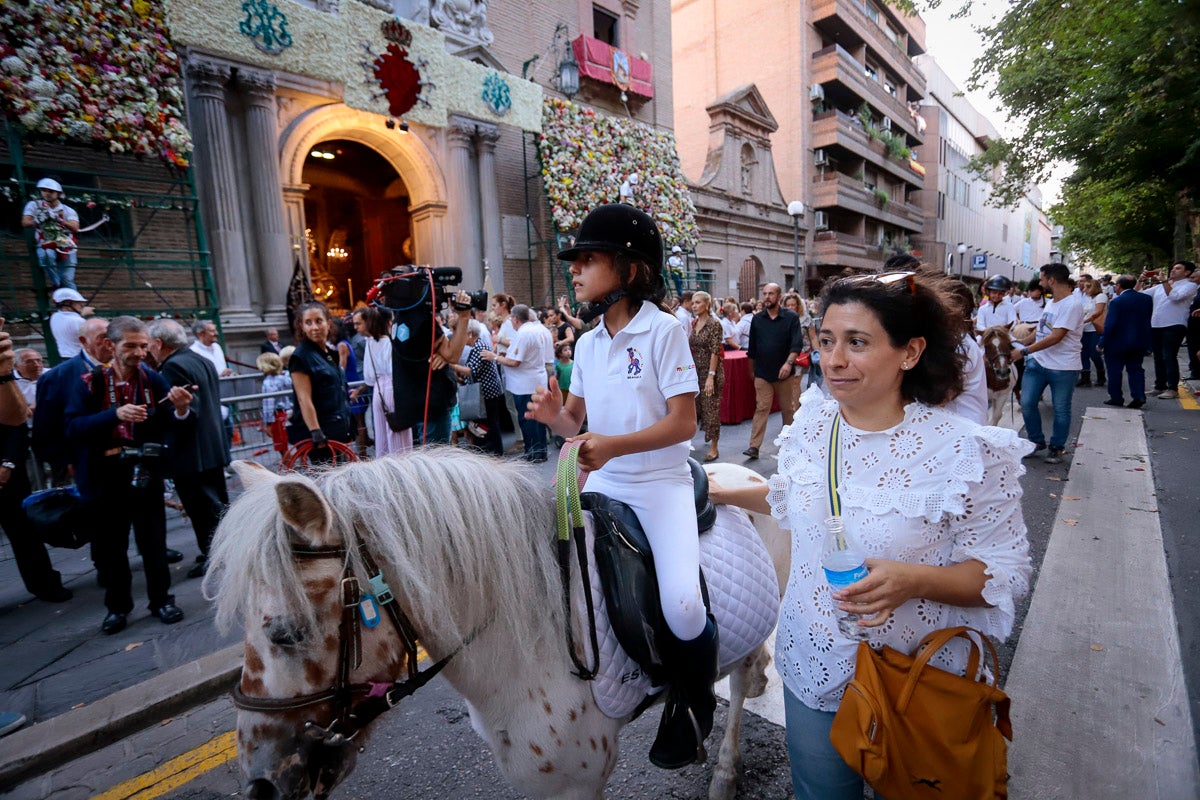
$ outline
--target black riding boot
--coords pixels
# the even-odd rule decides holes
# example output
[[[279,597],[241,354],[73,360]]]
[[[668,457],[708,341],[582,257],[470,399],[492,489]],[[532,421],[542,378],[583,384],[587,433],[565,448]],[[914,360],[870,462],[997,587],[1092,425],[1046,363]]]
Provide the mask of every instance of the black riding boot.
[[[1097,369],[1096,385],[1101,387],[1105,386],[1107,381],[1105,368],[1102,366],[1098,366]]]
[[[1077,381],[1076,387],[1092,387],[1091,373],[1089,369],[1086,371],[1082,371]]]
[[[705,629],[697,638],[689,641],[673,640],[669,667],[672,677],[664,710],[656,738],[649,755],[650,760],[654,765],[664,769],[676,769],[695,763],[702,763],[708,758],[702,742],[712,730],[716,698],[712,687],[718,676],[718,635],[715,620],[710,613]]]

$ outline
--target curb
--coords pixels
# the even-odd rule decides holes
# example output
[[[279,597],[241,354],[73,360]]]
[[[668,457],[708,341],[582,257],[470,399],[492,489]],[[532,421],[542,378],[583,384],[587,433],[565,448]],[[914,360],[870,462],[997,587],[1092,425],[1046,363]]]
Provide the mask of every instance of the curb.
[[[66,761],[100,749],[119,739],[188,708],[216,698],[230,689],[241,674],[244,645],[237,644],[182,665],[141,683],[113,693],[93,703],[67,712],[4,737],[0,750],[0,787],[14,787],[23,780],[61,765]]]

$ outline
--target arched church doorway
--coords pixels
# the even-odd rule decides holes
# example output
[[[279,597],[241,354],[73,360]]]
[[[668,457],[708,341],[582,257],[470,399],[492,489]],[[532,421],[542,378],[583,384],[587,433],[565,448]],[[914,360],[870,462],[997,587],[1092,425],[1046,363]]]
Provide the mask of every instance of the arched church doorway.
[[[366,293],[381,272],[413,261],[412,223],[408,188],[391,163],[371,147],[346,139],[327,139],[313,146],[303,162],[302,179],[309,187],[304,200],[307,244],[314,294],[335,309],[349,309],[365,299]]]

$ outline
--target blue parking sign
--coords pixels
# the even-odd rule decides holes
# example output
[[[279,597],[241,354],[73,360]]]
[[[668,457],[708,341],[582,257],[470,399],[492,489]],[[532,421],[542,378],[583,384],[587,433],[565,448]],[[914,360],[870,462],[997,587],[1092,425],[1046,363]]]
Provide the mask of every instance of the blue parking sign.
[[[987,271],[987,261],[988,257],[986,253],[980,253],[972,255],[972,262],[971,271]]]

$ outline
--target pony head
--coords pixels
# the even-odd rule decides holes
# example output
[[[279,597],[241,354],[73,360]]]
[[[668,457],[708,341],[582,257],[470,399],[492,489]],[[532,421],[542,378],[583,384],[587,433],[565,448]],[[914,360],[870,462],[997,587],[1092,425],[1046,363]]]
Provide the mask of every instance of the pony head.
[[[366,733],[326,696],[339,682],[347,582],[368,593],[371,579],[358,548],[365,546],[432,660],[468,648],[518,648],[519,670],[536,670],[536,643],[549,641],[561,653],[562,618],[553,548],[553,507],[536,471],[452,448],[424,448],[406,455],[344,465],[312,478],[297,474],[279,475],[239,462],[235,467],[246,488],[221,521],[210,554],[204,594],[217,602],[218,627],[245,626],[245,660],[238,694],[238,751],[247,797],[274,800],[325,796],[352,771]],[[377,628],[359,627],[359,658],[347,661],[356,704],[369,688],[408,679],[409,662],[399,633],[385,612]],[[454,657],[443,674],[452,679],[470,674],[471,667],[492,673],[495,659]],[[539,610],[539,614],[500,613],[501,604]]]
[[[981,339],[984,355],[987,383],[989,389],[995,391],[1006,389],[1012,376],[1011,350],[1013,346],[1010,331],[1006,326],[992,326],[983,332]]]

